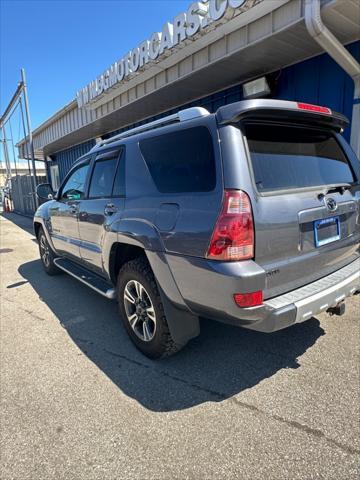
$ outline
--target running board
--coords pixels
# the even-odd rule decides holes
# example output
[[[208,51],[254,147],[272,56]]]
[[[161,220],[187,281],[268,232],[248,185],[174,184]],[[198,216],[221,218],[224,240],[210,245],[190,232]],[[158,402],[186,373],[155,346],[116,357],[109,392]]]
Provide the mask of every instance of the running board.
[[[53,260],[57,267],[70,275],[86,285],[98,293],[109,299],[115,299],[116,294],[115,290],[107,281],[83,267],[67,259],[63,258],[57,258]]]

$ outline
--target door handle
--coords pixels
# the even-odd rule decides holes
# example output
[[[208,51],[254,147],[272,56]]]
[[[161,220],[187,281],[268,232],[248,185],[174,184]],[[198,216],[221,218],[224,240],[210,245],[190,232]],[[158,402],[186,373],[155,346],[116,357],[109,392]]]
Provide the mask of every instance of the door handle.
[[[117,209],[115,205],[110,203],[106,205],[104,209],[104,214],[108,216],[109,216],[117,212]]]
[[[78,213],[78,209],[77,205],[70,205],[69,207],[71,214],[75,214],[74,215]]]

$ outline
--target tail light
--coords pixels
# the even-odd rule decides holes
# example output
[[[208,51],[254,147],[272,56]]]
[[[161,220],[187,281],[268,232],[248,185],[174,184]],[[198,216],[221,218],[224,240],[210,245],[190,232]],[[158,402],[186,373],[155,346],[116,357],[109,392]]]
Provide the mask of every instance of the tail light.
[[[245,192],[238,190],[226,190],[224,193],[223,205],[215,226],[207,253],[207,258],[216,260],[229,261],[251,259],[254,255],[254,228],[252,210],[250,200],[248,196]]]
[[[305,110],[313,112],[322,113],[326,114],[331,115],[332,112],[331,111],[329,108],[321,106],[298,102],[297,105],[299,109]]]

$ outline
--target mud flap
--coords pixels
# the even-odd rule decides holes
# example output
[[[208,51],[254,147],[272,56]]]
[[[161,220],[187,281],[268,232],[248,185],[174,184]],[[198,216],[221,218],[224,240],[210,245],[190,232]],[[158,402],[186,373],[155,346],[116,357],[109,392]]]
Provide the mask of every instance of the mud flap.
[[[169,300],[159,285],[159,290],[168,324],[171,335],[174,341],[178,346],[182,347],[186,345],[190,339],[197,337],[199,335],[200,331],[199,317],[184,309],[176,306]]]

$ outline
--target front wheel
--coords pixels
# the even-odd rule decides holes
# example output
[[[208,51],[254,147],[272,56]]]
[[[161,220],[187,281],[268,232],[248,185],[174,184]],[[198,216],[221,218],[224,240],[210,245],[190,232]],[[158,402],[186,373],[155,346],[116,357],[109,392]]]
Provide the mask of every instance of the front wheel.
[[[41,227],[38,234],[38,240],[40,256],[43,267],[47,274],[51,276],[57,275],[63,272],[55,265],[54,260],[56,257],[49,244],[44,231]]]
[[[177,352],[179,348],[175,343],[170,333],[162,302],[153,273],[145,258],[140,258],[131,261],[125,264],[120,271],[118,279],[118,300],[119,308],[123,323],[128,334],[133,342],[140,351],[147,356],[154,359],[169,356]]]

